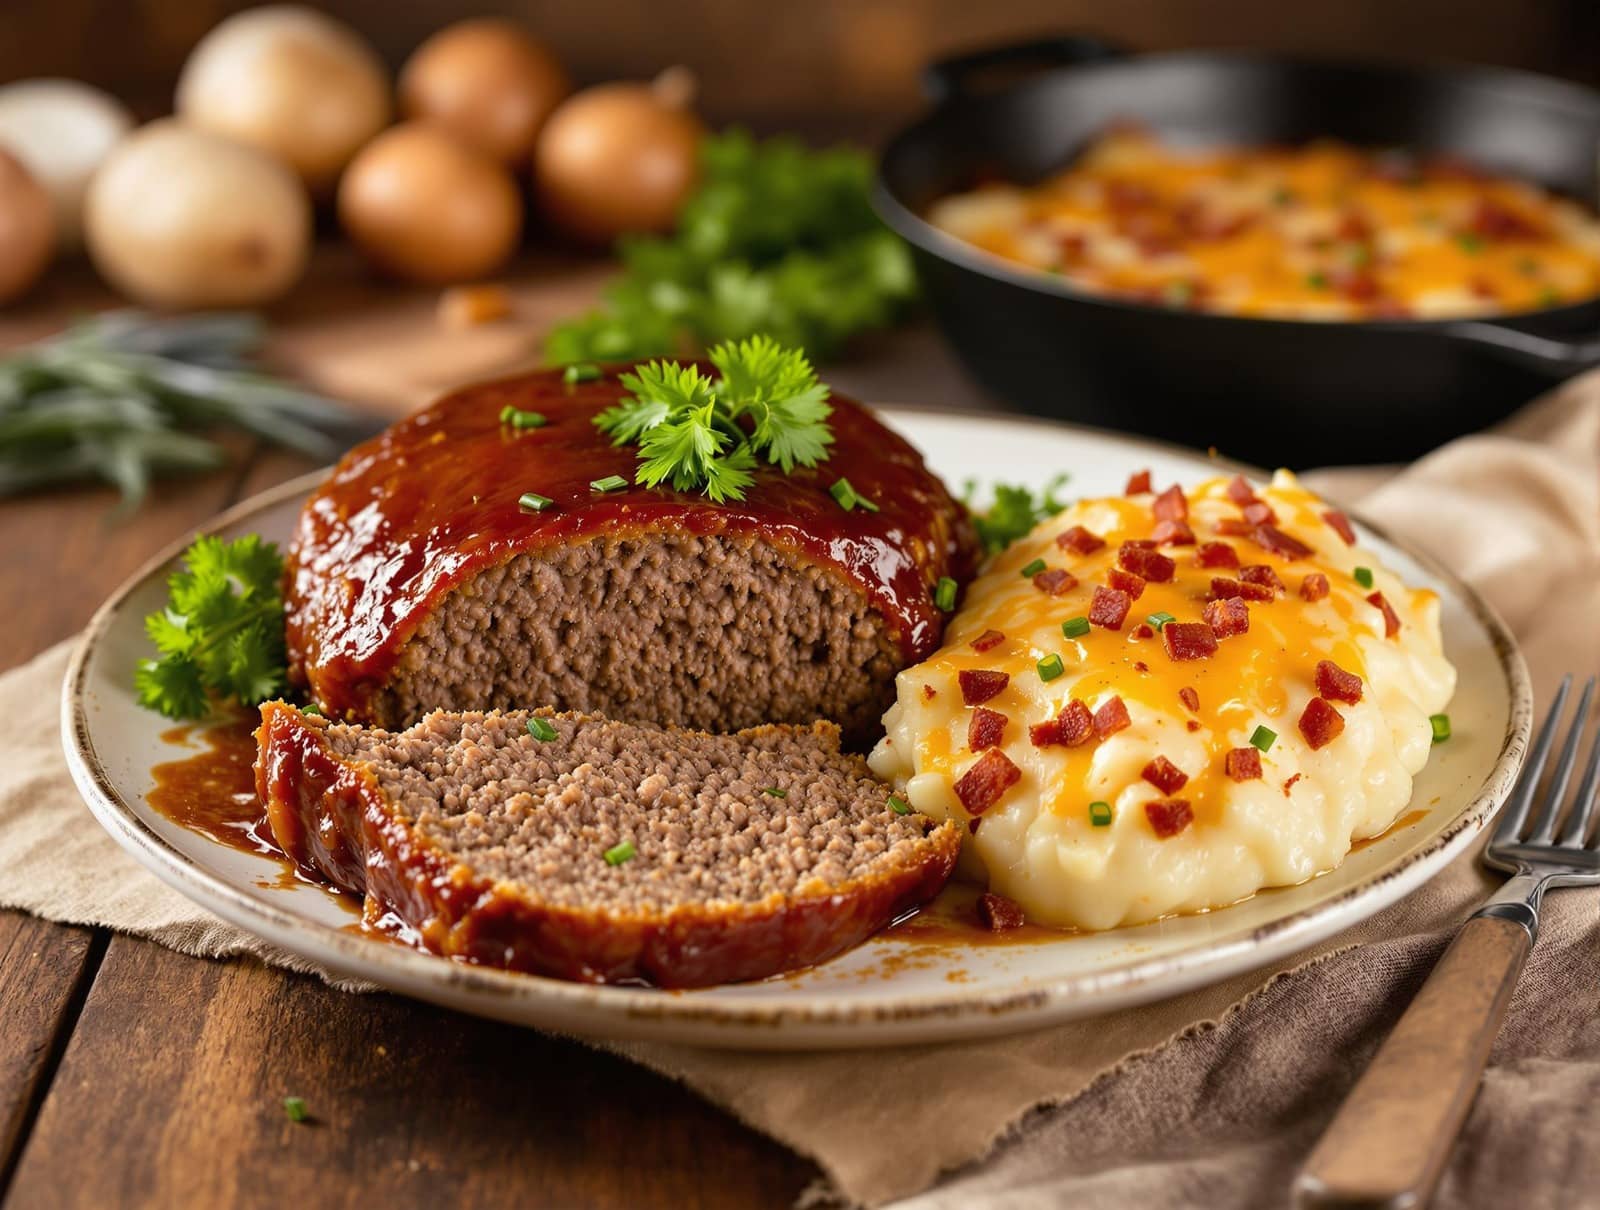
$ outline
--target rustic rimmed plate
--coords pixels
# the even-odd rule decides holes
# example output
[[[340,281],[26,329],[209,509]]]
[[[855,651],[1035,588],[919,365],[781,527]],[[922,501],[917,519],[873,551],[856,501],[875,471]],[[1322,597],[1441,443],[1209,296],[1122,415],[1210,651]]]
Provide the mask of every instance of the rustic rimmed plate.
[[[1365,539],[1406,581],[1439,591],[1447,653],[1459,670],[1459,688],[1450,709],[1454,734],[1417,778],[1407,824],[1352,852],[1340,868],[1296,887],[1274,890],[1222,910],[1122,930],[1015,945],[933,946],[880,937],[822,968],[763,983],[684,992],[586,986],[468,966],[348,932],[353,916],[330,896],[310,886],[279,887],[277,864],[221,845],[164,819],[145,803],[154,764],[182,757],[184,750],[160,738],[171,724],[136,705],[131,687],[133,664],[148,651],[141,618],[164,601],[164,579],[183,543],[153,560],[98,610],[68,671],[63,708],[64,743],[72,775],[94,814],[116,839],[156,875],[216,914],[332,971],[474,1014],[582,1035],[765,1049],[880,1046],[1022,1030],[1166,997],[1284,958],[1367,917],[1411,891],[1465,849],[1508,792],[1522,761],[1530,726],[1531,694],[1525,667],[1502,623],[1475,593],[1442,568],[1367,528]],[[1133,469],[1151,467],[1157,480],[1193,480],[1220,471],[1218,462],[1157,444],[1043,422],[889,409],[884,414],[952,484],[966,479],[1047,482],[1058,470],[1071,473],[1070,494],[1117,494]],[[317,474],[272,489],[218,517],[207,529],[229,536],[251,531],[282,541]]]

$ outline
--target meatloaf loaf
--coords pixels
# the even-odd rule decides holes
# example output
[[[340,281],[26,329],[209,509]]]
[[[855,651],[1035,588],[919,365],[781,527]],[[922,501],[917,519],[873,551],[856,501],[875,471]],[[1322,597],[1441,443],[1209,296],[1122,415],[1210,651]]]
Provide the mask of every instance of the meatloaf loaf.
[[[835,956],[937,892],[950,874],[960,845],[956,828],[909,812],[855,755],[841,754],[835,725],[766,726],[726,736],[552,712],[434,713],[401,733],[326,721],[280,702],[263,706],[256,777],[273,835],[286,853],[304,868],[364,898],[366,921],[397,924],[428,950],[488,965],[592,982],[644,980],[663,986],[691,987],[759,978]]]
[[[933,596],[941,576],[966,581],[977,556],[969,518],[912,447],[857,404],[834,395],[832,456],[815,469],[762,467],[743,501],[717,504],[700,495],[635,486],[636,449],[613,446],[591,421],[627,393],[612,370],[590,382],[568,384],[554,371],[466,387],[350,452],[302,510],[291,548],[286,600],[291,674],[332,717],[393,727],[413,722],[429,710],[552,707],[729,732],[767,722],[837,721],[854,737],[866,738],[893,696],[893,674],[937,648],[944,622]],[[877,508],[845,509],[829,492],[841,477]],[[544,416],[543,427],[515,429],[500,420],[507,405]],[[518,505],[530,491],[551,502],[542,512]],[[626,481],[620,490],[598,492],[591,485],[615,475]]]

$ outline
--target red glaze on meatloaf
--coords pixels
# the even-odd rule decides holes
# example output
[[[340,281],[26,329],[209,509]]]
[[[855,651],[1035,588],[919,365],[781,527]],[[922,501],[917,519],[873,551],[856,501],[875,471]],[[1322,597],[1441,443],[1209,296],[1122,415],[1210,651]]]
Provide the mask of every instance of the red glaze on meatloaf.
[[[555,705],[639,717],[638,711],[611,700],[415,700],[384,695],[406,645],[445,599],[478,576],[523,555],[541,559],[598,539],[631,560],[665,537],[690,550],[764,548],[789,562],[770,574],[794,580],[794,568],[825,572],[823,590],[806,598],[814,611],[839,614],[834,589],[858,600],[877,626],[882,654],[871,676],[886,683],[897,667],[917,661],[938,647],[944,623],[933,594],[941,576],[965,582],[974,571],[979,553],[969,518],[911,446],[850,399],[832,396],[835,443],[826,463],[786,475],[764,463],[744,501],[717,505],[701,495],[636,487],[637,450],[613,446],[591,420],[626,394],[615,367],[594,381],[567,385],[559,371],[544,371],[468,387],[447,396],[350,452],[304,506],[290,550],[286,603],[291,674],[331,716],[401,725],[427,708]],[[878,508],[846,511],[828,492],[840,477]],[[537,429],[512,429],[499,419],[505,406],[541,413],[549,423]],[[837,635],[819,657],[864,666],[859,645],[848,658]],[[859,700],[843,723],[858,726],[888,702]],[[546,512],[523,511],[518,499],[530,491],[554,501]],[[631,638],[678,620],[640,618]],[[603,494],[589,485],[619,475],[629,486]],[[861,641],[862,628],[851,622],[843,628]],[[677,718],[698,725],[716,725],[715,719]]]

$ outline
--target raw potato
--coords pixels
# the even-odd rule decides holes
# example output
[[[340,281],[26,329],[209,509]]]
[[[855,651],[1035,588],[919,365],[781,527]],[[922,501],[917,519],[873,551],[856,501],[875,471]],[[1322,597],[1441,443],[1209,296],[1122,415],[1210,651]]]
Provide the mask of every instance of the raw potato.
[[[134,126],[130,111],[109,94],[77,81],[62,79],[32,79],[0,87],[0,145],[15,154],[50,195],[54,207],[58,243],[64,251],[80,246],[82,199],[91,175],[116,143]]]
[[[91,183],[85,202],[85,236],[96,268],[119,289],[143,303],[173,308],[246,305],[268,301],[285,293],[303,273],[311,240],[311,205],[303,186],[285,166],[261,150],[166,119],[142,127],[114,150]]]
[[[512,166],[525,163],[548,116],[571,90],[570,77],[551,51],[514,21],[492,18],[459,21],[432,36],[415,51],[400,72],[399,91],[401,109],[406,117],[426,120],[442,128],[461,141]]]
[[[0,306],[20,297],[32,287],[49,263],[56,244],[56,227],[50,195],[15,156],[0,149]]]
[[[290,165],[316,194],[330,191],[340,171],[362,145],[387,125],[392,111],[385,67],[370,46],[348,26],[306,7],[284,5],[249,9],[222,22],[197,45],[185,65],[177,88],[177,113],[190,124],[268,150]]]
[[[343,227],[371,262],[390,274],[422,283],[440,285],[480,278],[497,269],[517,247],[522,225],[522,199],[508,170],[491,158],[422,123],[404,123],[385,132],[361,151],[340,181],[337,210]]]
[[[589,242],[606,243],[627,232],[668,232],[698,179],[700,145],[706,133],[703,123],[688,108],[693,89],[692,78],[681,69],[669,69],[652,84],[617,83],[594,86],[571,97],[551,116],[539,138],[535,154],[536,191],[541,206],[554,224],[570,235]]]

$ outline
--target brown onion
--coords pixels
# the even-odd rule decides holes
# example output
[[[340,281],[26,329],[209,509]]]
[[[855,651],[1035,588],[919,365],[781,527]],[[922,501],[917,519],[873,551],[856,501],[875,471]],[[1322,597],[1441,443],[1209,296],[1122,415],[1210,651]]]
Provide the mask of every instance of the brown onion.
[[[0,306],[20,297],[33,286],[50,262],[58,237],[51,194],[28,172],[19,159],[0,149]]]

